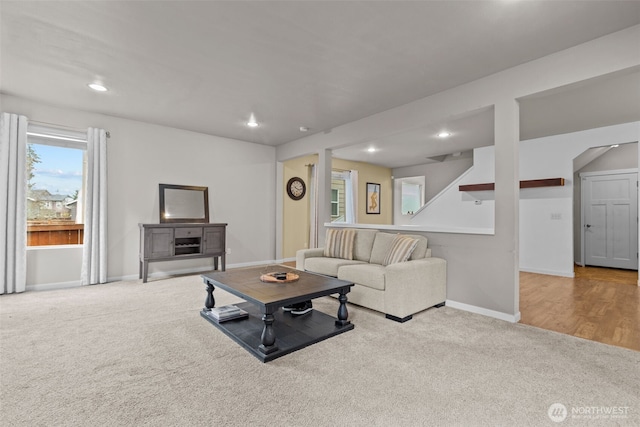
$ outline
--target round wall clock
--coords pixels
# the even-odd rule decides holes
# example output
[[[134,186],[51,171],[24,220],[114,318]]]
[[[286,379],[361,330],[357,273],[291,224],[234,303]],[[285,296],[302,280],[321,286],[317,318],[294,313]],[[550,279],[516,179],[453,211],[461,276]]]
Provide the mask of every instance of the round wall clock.
[[[292,177],[287,183],[286,187],[287,193],[291,199],[295,200],[299,200],[303,198],[306,192],[306,186],[304,182],[301,178],[297,177]]]

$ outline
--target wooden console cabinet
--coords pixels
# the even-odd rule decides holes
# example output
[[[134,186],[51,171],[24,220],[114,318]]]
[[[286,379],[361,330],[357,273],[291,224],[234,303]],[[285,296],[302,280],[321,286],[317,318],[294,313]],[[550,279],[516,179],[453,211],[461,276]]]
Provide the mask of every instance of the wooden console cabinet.
[[[164,223],[160,224],[139,224],[140,232],[139,277],[143,279],[143,283],[147,282],[149,262],[214,257],[214,269],[218,271],[218,259],[219,257],[221,270],[225,272],[226,238],[226,224],[218,223],[213,224],[205,223]]]

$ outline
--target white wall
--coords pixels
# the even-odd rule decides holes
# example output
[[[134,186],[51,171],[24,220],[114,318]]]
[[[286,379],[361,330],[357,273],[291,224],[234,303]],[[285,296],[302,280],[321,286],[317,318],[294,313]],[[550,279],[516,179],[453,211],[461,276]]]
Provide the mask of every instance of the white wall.
[[[2,106],[4,111],[26,115],[31,120],[81,128],[92,126],[107,129],[111,134],[108,144],[108,276],[109,280],[138,278],[139,223],[159,223],[158,183],[209,186],[210,221],[227,223],[227,246],[232,251],[227,257],[227,265],[241,265],[274,260],[275,186],[276,170],[275,151],[273,147],[197,133],[102,115],[48,106],[24,99],[2,95]],[[67,259],[60,260],[55,251],[30,249],[28,260],[28,285],[78,281],[79,277],[76,253]],[[211,269],[212,259],[150,263],[151,277],[164,275],[169,273]],[[45,266],[57,270],[55,275],[44,272]]]
[[[639,162],[638,143],[630,143],[628,144],[621,144],[619,147],[610,149],[580,169],[574,171],[574,187],[573,196],[574,200],[573,207],[574,251],[574,261],[576,264],[583,265],[582,254],[582,239],[581,216],[582,209],[581,192],[581,182],[579,174],[583,172],[609,171],[614,170],[637,169]]]
[[[443,257],[448,261],[447,299],[484,310],[506,314],[515,320],[519,319],[519,196],[518,185],[519,113],[517,100],[530,95],[616,72],[640,66],[638,51],[640,36],[640,26],[634,26],[469,83],[363,119],[337,127],[328,132],[311,135],[277,147],[277,160],[282,161],[311,153],[324,152],[347,145],[373,140],[430,124],[442,122],[453,116],[493,106],[495,113],[495,235],[485,236],[445,233],[430,233],[429,239],[434,255]],[[321,181],[321,185],[327,185],[328,180]]]
[[[520,218],[520,270],[569,277],[574,277],[574,224],[573,207],[574,187],[573,159],[592,147],[606,146],[633,142],[640,135],[640,122],[631,123],[524,141],[520,142],[520,180],[528,180],[550,178],[565,178],[565,185],[561,187],[550,187],[521,189],[519,206]],[[439,227],[464,233],[493,233],[494,191],[460,192],[457,186],[466,184],[493,182],[494,147],[486,147],[474,150],[474,167],[457,179],[412,219],[411,224],[427,227]],[[615,159],[610,155],[597,161],[597,165],[588,165],[584,170],[598,167],[637,164],[637,145],[629,144]]]
[[[459,191],[459,185],[489,183],[493,183],[495,179],[495,150],[493,146],[474,149],[473,154],[473,167],[454,180],[440,193],[426,204],[426,206],[411,219],[410,224],[432,227],[439,227],[443,229],[460,232],[494,234],[495,206],[494,191],[464,192]]]
[[[27,247],[27,273],[26,278],[27,290],[47,290],[62,287],[80,286],[80,272],[82,264],[82,246],[76,245],[67,245],[63,246]]]
[[[596,159],[595,159],[576,172],[577,173],[606,171],[637,168],[638,166],[638,143],[633,143],[621,144],[617,147],[612,148]]]
[[[534,189],[525,189],[520,191],[520,269],[526,271],[570,277],[574,277],[573,212],[573,159],[592,147],[620,144],[636,141],[640,134],[640,122],[625,124],[530,140],[520,142],[520,168],[522,180],[560,177],[565,178],[565,186]]]
[[[394,178],[394,224],[399,225],[410,224],[412,216],[401,214],[401,187],[399,179],[408,177],[421,176],[425,177],[424,193],[425,197],[425,204],[428,203],[462,174],[470,168],[473,164],[473,157],[467,157],[459,159],[436,163],[432,163],[392,169],[392,174]]]

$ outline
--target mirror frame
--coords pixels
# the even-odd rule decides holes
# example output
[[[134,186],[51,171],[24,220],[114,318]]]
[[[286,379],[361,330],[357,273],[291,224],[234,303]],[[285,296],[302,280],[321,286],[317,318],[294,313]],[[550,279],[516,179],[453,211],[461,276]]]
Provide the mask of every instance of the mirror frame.
[[[160,223],[209,223],[209,210],[208,191],[208,187],[182,185],[164,184],[159,184],[159,207]],[[204,218],[171,218],[169,219],[165,218],[166,209],[165,208],[165,189],[175,189],[182,190],[199,191],[203,193],[204,213]]]

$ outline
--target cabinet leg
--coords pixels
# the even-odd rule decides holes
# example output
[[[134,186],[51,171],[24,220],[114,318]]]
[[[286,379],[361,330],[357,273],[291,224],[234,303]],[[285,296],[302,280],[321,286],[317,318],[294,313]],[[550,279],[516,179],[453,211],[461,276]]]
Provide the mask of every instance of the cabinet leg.
[[[145,283],[147,282],[148,272],[148,263],[149,262],[145,261],[141,264],[143,264],[142,268],[143,270],[142,275],[143,283]]]
[[[214,265],[214,270],[218,270],[218,257],[216,256],[213,257]]]

